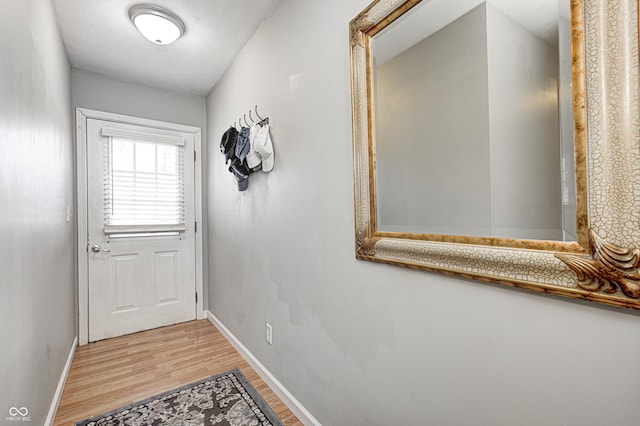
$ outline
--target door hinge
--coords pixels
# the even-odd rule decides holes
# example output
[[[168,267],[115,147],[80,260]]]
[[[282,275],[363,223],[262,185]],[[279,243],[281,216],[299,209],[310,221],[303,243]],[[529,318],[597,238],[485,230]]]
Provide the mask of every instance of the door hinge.
[[[198,161],[196,160],[197,156],[196,158],[197,154],[195,150],[194,153],[194,162]]]
[[[197,222],[196,220],[194,227],[194,232],[197,232],[198,227],[197,226]]]
[[[198,301],[198,294],[196,291],[195,296],[195,300],[197,304]]]

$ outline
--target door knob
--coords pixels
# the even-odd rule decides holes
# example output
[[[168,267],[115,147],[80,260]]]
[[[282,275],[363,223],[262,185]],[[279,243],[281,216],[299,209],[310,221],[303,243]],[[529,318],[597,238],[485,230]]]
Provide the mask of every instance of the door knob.
[[[101,253],[99,252],[106,253],[107,253],[111,251],[110,249],[103,249],[100,245],[96,244],[95,244],[91,246],[91,251],[95,253]]]

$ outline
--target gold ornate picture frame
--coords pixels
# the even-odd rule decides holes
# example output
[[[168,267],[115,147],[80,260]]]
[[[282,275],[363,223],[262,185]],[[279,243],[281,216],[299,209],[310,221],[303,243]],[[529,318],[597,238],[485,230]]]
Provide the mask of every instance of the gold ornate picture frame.
[[[372,99],[371,38],[423,0],[376,0],[350,22],[353,140],[355,193],[355,228],[356,258],[445,274],[630,309],[640,309],[640,98],[638,40],[638,0],[571,0],[572,63],[578,242],[567,242],[386,232],[380,232],[376,227],[375,149],[373,130],[374,103]]]

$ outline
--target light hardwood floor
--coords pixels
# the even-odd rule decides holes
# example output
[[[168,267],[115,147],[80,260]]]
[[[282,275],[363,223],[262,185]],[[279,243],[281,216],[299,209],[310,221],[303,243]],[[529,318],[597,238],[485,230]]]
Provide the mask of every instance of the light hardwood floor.
[[[93,343],[79,347],[76,351],[54,424],[59,425],[73,425],[77,422],[118,408],[225,371],[238,367],[285,425],[298,425],[302,424],[213,325],[207,319],[166,327]]]

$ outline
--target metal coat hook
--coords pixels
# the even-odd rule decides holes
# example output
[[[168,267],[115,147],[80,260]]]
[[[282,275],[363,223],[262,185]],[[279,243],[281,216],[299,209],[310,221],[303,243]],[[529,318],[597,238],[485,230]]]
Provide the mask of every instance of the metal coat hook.
[[[255,124],[255,120],[252,117],[252,112],[253,111],[249,110],[249,117],[252,122],[252,124]]]
[[[264,121],[265,120],[261,117],[260,116],[258,113],[258,108],[257,110],[258,106],[256,105],[255,105],[255,112],[257,116],[260,120],[260,121]]]

